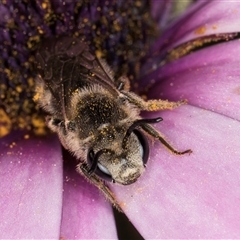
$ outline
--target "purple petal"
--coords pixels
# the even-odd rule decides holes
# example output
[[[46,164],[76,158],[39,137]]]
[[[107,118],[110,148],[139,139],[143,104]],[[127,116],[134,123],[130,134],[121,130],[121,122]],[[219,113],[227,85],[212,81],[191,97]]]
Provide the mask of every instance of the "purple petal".
[[[160,69],[152,75],[159,76],[159,78],[150,90],[151,94],[151,97],[158,98],[159,97],[173,100],[186,99],[188,100],[189,104],[193,105],[226,115],[232,118],[240,120],[240,83],[239,85],[240,73],[239,69],[240,63],[240,55],[235,53],[240,51],[240,46],[238,40],[228,42],[224,43],[198,51],[167,65]],[[146,82],[152,77],[147,78],[145,80]]]
[[[189,5],[192,5],[192,1],[180,1],[164,0],[158,1],[160,0],[151,0],[151,15],[155,20],[161,32],[164,32],[169,26],[172,22],[174,18],[175,19],[180,15],[181,15],[183,11],[189,7]]]
[[[196,38],[214,34],[226,33],[239,32],[240,30],[239,22],[240,16],[240,1],[233,1],[229,2],[223,1],[199,1],[191,7],[181,18],[177,20],[177,23],[168,30],[159,40],[153,48],[153,52],[162,48],[169,49],[181,44],[189,41]]]
[[[62,202],[62,160],[59,142],[55,136],[48,136],[48,138],[39,138],[29,135],[19,134],[14,131],[11,135],[1,139],[0,146],[1,151],[0,160],[0,176],[1,180],[0,191],[1,195],[0,200],[1,217],[0,226],[0,238],[27,239],[34,238],[38,239],[45,238],[59,238],[59,231],[61,218]]]
[[[88,182],[81,176],[75,172],[75,165],[67,167],[63,169],[65,169],[64,175],[65,181],[64,181],[63,204],[63,209],[61,229],[61,236],[65,239],[117,239],[117,235],[112,209],[110,203],[105,200],[104,197],[99,190]],[[69,156],[67,159],[69,160]]]
[[[169,22],[171,10],[173,3],[172,1],[164,0],[159,1],[153,0],[151,0],[151,14],[153,18],[154,18],[158,25],[159,29],[161,29],[161,31],[166,28],[166,27]]]
[[[157,125],[157,127],[173,144],[178,150],[185,150],[190,147],[193,151],[192,155],[178,156],[174,156],[163,148],[159,143],[155,143],[155,148],[152,148],[150,159],[146,171],[136,184],[128,186],[113,186],[114,191],[118,198],[125,203],[125,211],[144,238],[235,238],[240,236],[240,212],[239,208],[240,200],[240,183],[239,179],[240,173],[240,150],[239,146],[240,138],[240,123],[234,120],[218,114],[198,108],[190,106],[183,106],[171,112],[162,112],[161,115],[164,119],[163,123]]]

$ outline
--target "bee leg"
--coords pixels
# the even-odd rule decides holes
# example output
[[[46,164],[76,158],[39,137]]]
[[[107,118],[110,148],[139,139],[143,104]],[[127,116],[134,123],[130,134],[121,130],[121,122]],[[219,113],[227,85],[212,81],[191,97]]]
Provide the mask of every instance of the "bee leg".
[[[117,89],[120,91],[124,90],[125,91],[129,91],[130,87],[130,83],[129,79],[125,76],[121,76],[121,77],[117,79],[116,83],[117,85]]]
[[[51,116],[47,115],[49,116],[46,116],[45,121],[46,119],[46,124],[53,132],[57,132],[59,122],[61,122],[61,121],[60,119],[58,123],[57,120],[56,120]]]
[[[157,139],[169,150],[173,153],[177,155],[182,155],[188,153],[192,153],[192,150],[190,149],[183,151],[182,152],[178,151],[167,142],[160,134],[155,128],[148,124],[143,124],[145,125],[141,125],[142,129],[148,133],[148,134]]]
[[[135,105],[142,110],[150,111],[165,110],[170,109],[170,110],[180,106],[187,103],[187,100],[183,100],[175,102],[171,102],[166,100],[157,99],[159,100],[150,100],[146,101],[142,99],[142,98],[131,92],[121,91],[121,93],[125,95],[128,99],[129,102]]]
[[[109,187],[105,185],[103,181],[97,176],[94,174],[89,174],[89,168],[86,163],[81,163],[77,165],[76,170],[78,173],[84,176],[94,185],[99,189],[118,211],[123,212],[123,211],[120,205],[116,199],[113,193],[109,188]]]

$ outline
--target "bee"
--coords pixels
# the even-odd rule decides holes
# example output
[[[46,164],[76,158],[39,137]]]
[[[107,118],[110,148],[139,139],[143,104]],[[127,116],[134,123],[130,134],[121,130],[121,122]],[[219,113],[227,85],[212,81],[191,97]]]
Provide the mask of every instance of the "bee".
[[[115,182],[124,185],[132,184],[142,175],[149,157],[149,146],[146,134],[158,140],[173,153],[179,155],[190,153],[191,149],[180,152],[174,149],[151,124],[162,121],[161,117],[153,119],[142,119],[139,114],[142,110],[151,111],[172,109],[186,103],[186,101],[171,102],[163,100],[145,100],[129,90],[129,81],[125,75],[115,80],[112,71],[105,61],[94,55],[87,44],[78,38],[64,36],[62,37],[49,39],[43,42],[36,54],[36,66],[37,72],[36,81],[36,98],[38,103],[47,113],[46,121],[47,125],[52,131],[57,133],[64,148],[71,152],[78,160],[76,170],[100,189],[116,208],[121,208],[105,181]]]

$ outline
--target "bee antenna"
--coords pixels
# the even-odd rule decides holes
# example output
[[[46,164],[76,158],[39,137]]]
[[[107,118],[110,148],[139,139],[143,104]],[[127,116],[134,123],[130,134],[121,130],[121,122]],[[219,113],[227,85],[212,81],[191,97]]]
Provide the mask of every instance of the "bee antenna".
[[[104,153],[112,153],[112,151],[108,149],[102,149],[99,151],[94,155],[93,150],[92,150],[88,153],[91,154],[93,157],[94,158],[90,160],[92,160],[92,164],[88,172],[91,175],[94,171],[95,173],[95,171],[97,167],[99,157]],[[90,157],[91,159],[91,156]]]
[[[135,128],[139,126],[143,125],[147,123],[154,124],[152,123],[157,123],[163,120],[161,117],[157,117],[159,118],[149,119],[140,119],[133,122],[133,123],[128,129],[123,139],[122,146],[122,148],[126,148],[127,141],[129,137]]]

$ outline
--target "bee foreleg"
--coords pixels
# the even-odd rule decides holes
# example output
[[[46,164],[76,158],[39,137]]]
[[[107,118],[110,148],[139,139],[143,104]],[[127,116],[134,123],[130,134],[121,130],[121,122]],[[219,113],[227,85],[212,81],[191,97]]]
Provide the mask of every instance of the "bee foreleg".
[[[126,91],[129,91],[130,87],[130,83],[129,79],[125,76],[120,76],[122,77],[118,78],[116,82],[117,88],[120,92],[122,90]]]
[[[150,100],[146,101],[142,99],[142,98],[131,92],[120,91],[126,96],[127,96],[129,102],[135,105],[141,109],[141,110],[152,111],[165,110],[169,109],[171,110],[182,105],[187,103],[187,101],[185,100],[183,100],[175,102],[170,102],[172,101],[157,99],[159,100]]]
[[[84,176],[94,185],[99,189],[118,211],[123,212],[123,211],[120,205],[116,199],[113,193],[109,188],[109,187],[105,185],[103,181],[97,176],[94,174],[89,174],[89,168],[86,163],[81,163],[77,165],[76,170],[78,173]]]
[[[142,129],[148,133],[148,134],[157,139],[169,150],[173,153],[177,155],[182,155],[188,153],[192,153],[192,150],[190,149],[183,151],[182,152],[178,151],[167,142],[160,134],[155,128],[148,124],[143,124],[145,125],[141,125]]]

